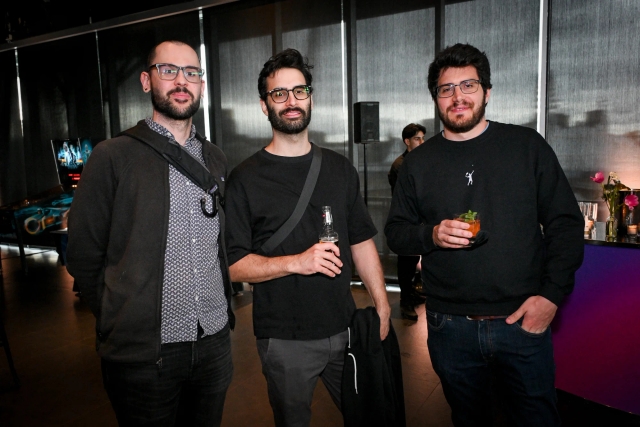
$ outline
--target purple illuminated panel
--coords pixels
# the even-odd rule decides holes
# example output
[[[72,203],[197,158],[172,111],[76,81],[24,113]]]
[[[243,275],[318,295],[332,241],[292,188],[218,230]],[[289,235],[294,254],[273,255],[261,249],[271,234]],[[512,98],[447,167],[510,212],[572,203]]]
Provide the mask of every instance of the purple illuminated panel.
[[[574,292],[564,302],[553,324],[556,371],[556,387],[586,399],[640,415],[640,249],[590,245],[585,245],[585,256],[583,265],[577,272]]]

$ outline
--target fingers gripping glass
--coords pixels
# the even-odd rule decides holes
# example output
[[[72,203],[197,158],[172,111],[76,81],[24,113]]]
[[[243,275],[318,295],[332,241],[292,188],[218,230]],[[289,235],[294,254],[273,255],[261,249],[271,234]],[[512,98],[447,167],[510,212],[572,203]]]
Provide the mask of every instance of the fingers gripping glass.
[[[295,87],[291,89],[281,88],[276,88],[272,90],[267,92],[275,103],[283,103],[287,101],[290,92],[292,92],[294,97],[298,100],[304,100],[308,98],[311,94],[314,89],[310,86],[305,85],[295,86]]]
[[[471,79],[469,80],[465,80],[456,85],[451,83],[443,85],[436,87],[437,96],[441,98],[445,98],[453,96],[455,91],[455,86],[459,87],[461,92],[464,94],[471,94],[477,92],[477,91],[481,84],[480,80]]]
[[[148,67],[151,68],[156,67],[159,78],[163,80],[175,80],[180,70],[182,70],[184,76],[187,81],[193,83],[199,83],[205,71],[200,68],[191,66],[185,66],[183,67],[172,64],[164,63],[156,63]]]

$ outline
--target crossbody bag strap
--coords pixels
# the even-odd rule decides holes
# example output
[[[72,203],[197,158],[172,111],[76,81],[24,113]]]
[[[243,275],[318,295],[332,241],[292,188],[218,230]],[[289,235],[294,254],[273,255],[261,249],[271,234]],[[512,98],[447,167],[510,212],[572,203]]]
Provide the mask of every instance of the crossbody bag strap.
[[[207,167],[177,143],[171,143],[168,138],[157,133],[149,128],[146,126],[137,126],[122,132],[117,136],[125,135],[135,139],[146,144],[154,150],[170,164],[174,166],[178,171],[199,187],[210,194],[218,189],[218,183]],[[206,140],[196,133],[196,138],[204,144]]]
[[[317,181],[321,166],[322,154],[321,148],[314,144],[312,147],[314,152],[310,168],[306,178],[304,186],[296,206],[292,214],[282,226],[262,245],[259,251],[263,254],[269,254],[290,234],[301,218],[309,202]]]

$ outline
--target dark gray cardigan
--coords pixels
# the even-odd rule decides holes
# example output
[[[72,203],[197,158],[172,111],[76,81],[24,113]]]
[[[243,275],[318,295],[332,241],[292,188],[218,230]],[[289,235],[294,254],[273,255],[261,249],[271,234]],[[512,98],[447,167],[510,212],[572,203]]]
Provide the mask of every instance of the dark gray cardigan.
[[[161,341],[161,305],[165,250],[168,229],[169,209],[169,164],[152,146],[161,147],[168,143],[168,139],[150,130],[143,120],[126,132],[146,140],[142,142],[129,136],[123,135],[97,144],[75,193],[69,216],[68,271],[74,278],[83,297],[96,317],[97,351],[102,358],[113,361],[155,363],[159,356]],[[223,197],[228,164],[222,151],[211,143],[199,137],[203,144],[203,155],[207,167],[214,177]],[[225,217],[222,207],[218,206],[220,223],[219,256],[227,300],[230,327],[234,327],[235,319],[230,307],[231,286],[224,243]]]

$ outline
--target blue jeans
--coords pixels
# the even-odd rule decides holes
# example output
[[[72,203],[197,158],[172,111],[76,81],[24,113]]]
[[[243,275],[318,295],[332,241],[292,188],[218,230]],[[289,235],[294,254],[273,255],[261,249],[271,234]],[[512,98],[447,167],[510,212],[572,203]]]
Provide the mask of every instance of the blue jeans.
[[[506,426],[560,426],[560,419],[556,408],[555,369],[550,328],[540,334],[527,332],[521,328],[522,319],[512,325],[506,324],[505,319],[485,320],[470,320],[463,316],[443,314],[427,310],[428,336],[428,346],[434,370],[440,378],[445,396],[452,410],[452,419],[455,426],[492,426],[495,416],[499,421],[503,416]]]
[[[231,381],[233,369],[230,346],[229,324],[219,332],[192,342],[162,344],[159,363],[121,363],[102,360],[103,381],[120,426],[220,426],[226,393]]]

